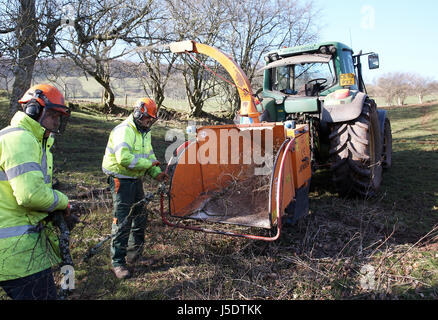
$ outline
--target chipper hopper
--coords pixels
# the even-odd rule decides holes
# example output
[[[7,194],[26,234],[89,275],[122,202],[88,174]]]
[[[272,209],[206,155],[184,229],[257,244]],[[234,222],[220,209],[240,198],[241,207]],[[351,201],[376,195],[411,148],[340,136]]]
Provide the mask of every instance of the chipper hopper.
[[[261,122],[256,106],[257,100],[252,91],[250,83],[241,68],[228,56],[216,48],[190,41],[171,43],[170,50],[175,53],[204,54],[214,59],[222,65],[232,78],[240,96],[241,106],[239,114],[241,124],[190,127],[193,137],[180,146],[174,153],[167,167],[170,183],[166,198],[162,196],[161,208],[163,221],[170,226],[200,231],[271,241],[276,240],[281,232],[282,220],[286,219],[293,222],[308,213],[308,192],[311,175],[309,139],[309,129],[307,124],[297,125],[292,121],[280,122]],[[199,221],[207,223],[226,224],[268,229],[274,231],[268,236],[260,236],[250,232],[226,231],[204,227]],[[168,200],[168,211],[164,209],[164,200]]]

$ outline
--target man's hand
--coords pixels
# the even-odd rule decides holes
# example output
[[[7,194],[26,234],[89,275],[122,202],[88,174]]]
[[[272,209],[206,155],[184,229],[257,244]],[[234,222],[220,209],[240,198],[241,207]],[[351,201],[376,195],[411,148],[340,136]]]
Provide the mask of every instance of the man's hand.
[[[64,220],[69,230],[71,231],[78,222],[80,222],[80,218],[74,213],[72,213],[72,211],[76,211],[76,207],[72,208],[72,205],[69,203],[67,207],[63,212],[63,214]]]
[[[154,162],[153,160],[151,167],[158,166],[160,165],[160,162],[156,160]]]
[[[72,213],[68,217],[64,216],[64,220],[67,226],[70,231],[74,228],[76,224],[80,222],[80,218],[76,215]]]
[[[169,179],[169,177],[167,173],[163,172],[159,174],[155,177],[155,181],[156,180],[160,182],[162,182],[164,180],[166,183]]]
[[[70,202],[67,207],[64,211],[63,214],[64,218],[68,218],[71,214],[71,207]]]

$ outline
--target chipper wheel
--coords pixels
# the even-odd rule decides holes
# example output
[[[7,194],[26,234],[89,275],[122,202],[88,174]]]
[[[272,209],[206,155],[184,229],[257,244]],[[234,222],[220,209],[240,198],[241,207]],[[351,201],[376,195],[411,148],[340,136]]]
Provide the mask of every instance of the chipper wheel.
[[[379,188],[382,180],[382,166],[381,162],[382,150],[382,143],[376,105],[373,100],[366,99],[359,117],[352,121],[340,123],[334,123],[331,129],[330,140],[330,151],[332,175],[335,185],[342,196],[345,196],[354,194],[362,196],[373,196]]]

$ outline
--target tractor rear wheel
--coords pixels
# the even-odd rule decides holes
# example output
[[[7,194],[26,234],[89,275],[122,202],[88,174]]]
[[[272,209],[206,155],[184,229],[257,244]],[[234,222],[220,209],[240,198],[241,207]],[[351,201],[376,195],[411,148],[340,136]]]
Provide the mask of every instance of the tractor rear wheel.
[[[382,142],[376,106],[374,100],[366,99],[363,106],[360,116],[356,119],[351,121],[340,123],[334,123],[329,137],[330,141],[330,154],[332,174],[332,178],[339,193],[343,196],[354,195],[365,196],[374,196],[380,187],[382,179],[382,166],[381,162],[382,150]]]

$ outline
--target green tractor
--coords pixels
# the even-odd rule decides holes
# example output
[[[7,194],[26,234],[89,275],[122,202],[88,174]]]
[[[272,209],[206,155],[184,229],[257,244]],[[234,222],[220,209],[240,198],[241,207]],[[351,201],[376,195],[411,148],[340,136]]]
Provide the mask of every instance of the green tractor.
[[[374,53],[354,54],[352,49],[340,42],[325,42],[318,44],[279,49],[268,53],[265,58],[266,65],[260,70],[264,72],[263,88],[258,91],[262,103],[257,106],[262,121],[281,122],[287,121],[292,124],[308,124],[310,133],[311,161],[313,171],[322,166],[330,166],[334,183],[341,196],[356,195],[365,197],[375,195],[381,185],[383,169],[391,167],[392,138],[390,121],[385,110],[377,109],[376,102],[367,95],[362,75],[361,56],[368,56],[369,69],[375,69],[379,67],[378,55]]]

